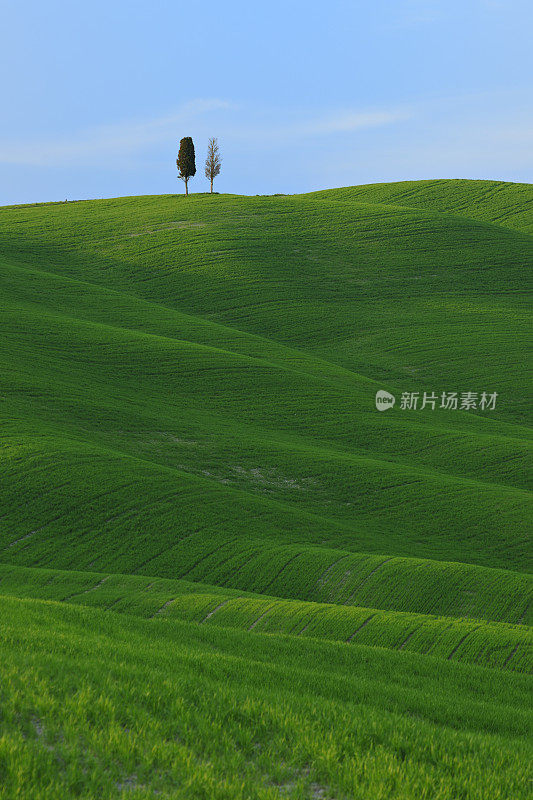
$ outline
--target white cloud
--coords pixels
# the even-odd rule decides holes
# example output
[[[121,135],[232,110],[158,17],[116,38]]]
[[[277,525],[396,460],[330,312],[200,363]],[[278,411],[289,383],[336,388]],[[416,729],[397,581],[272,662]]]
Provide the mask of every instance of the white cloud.
[[[405,110],[382,110],[364,112],[348,110],[308,117],[293,112],[279,124],[272,124],[269,120],[283,116],[284,112],[272,111],[266,120],[264,116],[237,106],[224,100],[204,100],[198,99],[184,105],[170,115],[143,121],[132,121],[97,127],[81,132],[72,138],[50,141],[12,142],[0,142],[0,164],[53,167],[78,166],[123,166],[125,161],[160,145],[175,144],[179,133],[185,130],[210,135],[215,123],[220,136],[236,140],[278,144],[305,138],[333,135],[392,124],[410,116]],[[234,112],[232,118],[219,114],[228,111]]]
[[[408,118],[411,114],[405,110],[357,112],[349,110],[332,113],[328,113],[315,117],[300,119],[296,121],[288,121],[280,125],[244,125],[241,129],[233,132],[238,136],[248,138],[268,138],[270,142],[274,138],[277,142],[308,137],[314,137],[353,132],[365,129],[390,125]]]
[[[176,138],[176,132],[181,130],[214,112],[235,108],[229,102],[216,99],[197,99],[181,106],[177,111],[166,116],[143,121],[128,121],[121,123],[96,127],[82,132],[70,139],[47,141],[17,142],[0,142],[0,163],[41,166],[68,166],[75,163],[87,166],[108,163],[109,158],[114,158],[128,156],[152,145],[156,145]]]
[[[325,151],[320,162],[314,164],[316,182],[320,180],[327,185],[346,185],[361,183],[429,178],[456,178],[528,181],[533,173],[533,159],[531,153],[531,142],[533,134],[533,121],[530,115],[508,112],[505,122],[476,117],[446,120],[443,114],[418,119],[408,135],[397,141],[388,141],[386,147],[380,142],[366,142],[364,162],[350,147],[343,151]]]

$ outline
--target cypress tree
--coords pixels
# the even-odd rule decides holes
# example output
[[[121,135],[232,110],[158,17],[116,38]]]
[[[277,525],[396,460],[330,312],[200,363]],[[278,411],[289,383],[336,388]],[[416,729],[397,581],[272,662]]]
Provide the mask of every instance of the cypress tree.
[[[191,137],[185,137],[181,139],[178,157],[176,161],[178,172],[178,177],[184,181],[186,194],[188,196],[188,182],[189,178],[194,176],[196,172],[195,157],[195,153],[193,141]]]

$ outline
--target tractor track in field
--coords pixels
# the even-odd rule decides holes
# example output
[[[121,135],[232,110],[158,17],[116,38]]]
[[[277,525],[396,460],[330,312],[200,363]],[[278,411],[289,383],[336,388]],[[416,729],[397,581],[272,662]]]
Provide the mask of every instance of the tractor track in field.
[[[121,596],[112,601],[109,605],[105,607],[105,610],[108,611],[114,607],[116,605],[122,600],[125,598],[122,596]]]
[[[341,561],[349,557],[354,554],[349,553],[344,555],[337,559],[327,567],[325,571],[317,578],[316,583],[316,588],[325,584],[327,584],[327,578],[332,571],[335,566]]]
[[[402,642],[397,648],[399,650],[403,650],[407,644],[412,638],[417,631],[423,626],[419,625],[408,634]]]
[[[215,614],[223,607],[227,605],[231,600],[236,599],[242,599],[238,597],[234,598],[233,597],[225,600],[219,604],[213,609],[201,620],[199,624],[206,623],[208,619],[209,619]]]
[[[123,485],[116,486],[108,490],[87,498],[81,503],[75,506],[70,507],[57,516],[46,521],[45,523],[17,541],[29,538],[35,534],[40,532],[54,523],[69,516],[75,508],[77,512],[81,509],[115,492],[120,492],[132,485],[135,483],[131,481]],[[18,542],[14,542],[3,549],[9,549],[9,547],[13,546]],[[67,483],[62,485],[69,485]]]
[[[230,581],[233,581],[236,575],[238,575],[256,556],[261,554],[262,550],[255,547],[250,556],[243,561],[240,565],[236,567],[234,571],[218,585],[222,587],[227,587]]]
[[[377,613],[373,613],[360,625],[358,627],[346,640],[346,644],[347,643],[351,642],[358,632],[360,632],[373,618],[377,616]]]
[[[148,558],[140,564],[135,567],[135,572],[131,574],[136,574],[140,576],[139,570],[144,569],[145,566],[165,553],[169,551],[180,544],[184,541],[190,538],[201,531],[203,529],[199,529],[185,536],[177,542],[173,544],[165,546],[162,550]],[[176,496],[173,494],[167,496],[169,497]]]
[[[279,577],[289,565],[291,563],[298,558],[303,555],[305,551],[301,551],[290,558],[281,568],[271,580],[268,584],[265,585],[261,591],[262,594],[266,593],[266,590],[272,586]]]
[[[31,537],[39,531],[41,529],[34,529],[36,530],[30,532],[8,544],[4,549],[3,547],[3,551],[9,550],[11,548],[15,546],[19,543]]]
[[[313,618],[309,620],[298,633],[297,635],[300,636],[309,628],[313,621]]]
[[[355,596],[360,589],[370,578],[373,575],[382,567],[387,563],[393,560],[394,556],[392,556],[387,558],[381,562],[356,586],[343,605],[350,605]]]
[[[257,625],[272,609],[276,607],[277,603],[274,603],[267,608],[250,626],[247,630],[250,631],[254,629]]]
[[[527,602],[524,610],[517,622],[517,624],[523,624],[525,618],[529,610],[530,606],[530,602]]]
[[[428,644],[426,649],[420,651],[424,655],[428,655],[437,642],[437,640],[433,638]],[[440,633],[441,635],[446,631],[453,627],[453,623],[448,623],[450,624],[446,625]]]
[[[161,614],[164,610],[178,599],[177,597],[173,597],[167,601],[148,618],[152,619]]]
[[[254,550],[254,552],[251,557],[247,559],[240,565],[231,574],[222,581],[216,581],[216,585],[220,587],[226,587],[229,581],[233,580],[236,574],[238,574],[254,556],[258,551]],[[217,570],[222,566],[235,557],[235,553],[230,553],[230,555],[217,563]]]
[[[238,537],[234,537],[233,539],[227,540],[211,551],[197,559],[191,566],[177,577],[181,580],[187,575],[188,575],[201,563],[212,556],[214,553],[218,552],[224,548],[238,541]]]
[[[506,667],[507,665],[511,660],[514,656],[518,650],[520,645],[516,643],[516,645],[511,652],[507,657],[503,663],[502,667]]]
[[[479,625],[474,628],[466,633],[460,640],[447,657],[447,660],[451,660],[454,655],[465,641],[477,630],[481,627]]]
[[[112,577],[108,575],[103,578],[93,586],[87,589],[80,591],[74,593],[63,598],[63,602],[68,602],[74,598],[85,595],[97,590],[107,581]]]
[[[155,554],[146,559],[142,562],[134,567],[135,572],[132,574],[139,574],[140,576],[139,570],[144,569],[146,565],[155,560],[171,549],[167,544],[163,549],[159,551]]]
[[[314,615],[311,616],[311,617],[301,630],[297,633],[295,633],[296,629],[302,624],[302,618],[300,617],[290,630],[288,635],[299,635],[309,626],[311,622],[314,617]]]

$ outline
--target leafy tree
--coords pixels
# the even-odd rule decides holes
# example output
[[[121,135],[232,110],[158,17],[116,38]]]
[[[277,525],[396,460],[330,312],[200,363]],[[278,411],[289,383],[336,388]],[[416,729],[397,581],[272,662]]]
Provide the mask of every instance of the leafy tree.
[[[210,191],[213,192],[213,181],[215,177],[219,175],[221,167],[221,158],[217,139],[213,137],[209,139],[207,156],[205,164],[205,175],[210,181]]]
[[[188,196],[188,180],[196,174],[195,153],[193,141],[191,137],[185,137],[181,139],[178,157],[176,161],[178,169],[178,177],[184,181],[186,194]]]

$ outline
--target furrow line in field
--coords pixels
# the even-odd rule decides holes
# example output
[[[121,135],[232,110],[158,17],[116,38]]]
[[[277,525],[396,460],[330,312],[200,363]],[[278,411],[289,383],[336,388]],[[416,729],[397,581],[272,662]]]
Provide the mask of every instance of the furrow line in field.
[[[46,496],[51,494],[56,491],[66,486],[70,485],[70,481],[65,481],[65,482],[52,486],[45,491],[37,495],[32,496],[31,498],[27,498],[27,502],[34,504]],[[0,519],[6,517],[10,513],[9,510],[5,514],[0,515]]]
[[[349,643],[354,638],[356,634],[366,626],[376,615],[375,613],[369,616],[346,640],[346,643]]]
[[[213,550],[202,556],[198,559],[186,570],[178,576],[177,575],[178,579],[182,579],[198,566],[201,563],[211,556],[225,547],[232,544],[238,540],[238,536],[230,540],[225,541]]]
[[[228,598],[219,604],[206,615],[200,622],[200,625],[204,623],[209,619],[219,610],[226,605],[233,599],[240,599],[238,598]]]
[[[402,650],[411,639],[414,635],[422,626],[420,625],[415,628],[409,633],[398,647],[397,650]]]
[[[376,572],[387,563],[391,561],[395,557],[389,557],[383,561],[378,564],[354,589],[347,599],[342,605],[348,605],[353,599],[359,590],[369,579]]]
[[[448,654],[447,660],[450,660],[464,642],[465,640],[477,630],[482,626],[475,626],[477,627],[468,632],[462,637],[458,643],[453,649],[449,655]]]
[[[517,624],[522,624],[529,610],[530,604],[530,602],[528,601],[522,614],[519,619],[518,618]]]
[[[296,630],[301,624],[303,619],[299,618],[292,628],[290,629],[289,634],[293,634]],[[305,627],[301,629],[297,635],[300,635],[303,631],[304,629],[308,627],[313,618],[312,616],[311,619],[303,626]]]
[[[316,582],[316,586],[322,585],[325,583],[328,576],[336,565],[342,560],[347,558],[351,555],[354,555],[349,553],[349,554],[344,555],[337,559],[318,577]]]
[[[162,606],[151,615],[150,618],[153,618],[160,614],[170,605],[178,598],[174,597],[165,602]]]
[[[503,663],[503,667],[507,666],[507,665],[511,660],[518,650],[519,648],[519,644],[516,644],[516,645],[508,656]]]
[[[420,652],[424,655],[428,655],[432,649],[435,645],[437,640],[433,639],[429,641],[428,646],[424,649]],[[445,626],[441,632],[441,634],[450,629],[453,625],[454,624],[450,623]]]
[[[120,492],[127,488],[135,483],[133,480],[128,483],[114,487],[108,490],[86,498],[84,501],[75,506],[68,507],[67,509],[57,516],[48,520],[42,525],[23,538],[30,538],[28,537],[43,530],[47,527],[61,519],[67,518],[73,511],[75,507],[78,513],[80,509],[90,505],[100,499],[116,492]],[[8,547],[13,546],[16,542],[8,546]]]
[[[144,568],[148,564],[158,558],[170,549],[171,549],[172,545],[166,545],[163,549],[159,551],[155,554],[146,559],[142,562],[134,567],[136,573],[138,573],[139,570]]]
[[[2,550],[4,551],[8,550],[20,542],[26,540],[30,538],[41,531],[49,525],[68,515],[70,513],[71,509],[65,513],[61,514],[51,519],[46,522],[41,526],[33,530],[29,533],[12,542],[7,546]],[[25,549],[25,545],[22,549],[21,550]]]
[[[105,608],[106,611],[108,611],[116,605],[122,600],[125,598],[123,597],[118,597],[107,606]]]
[[[112,576],[107,575],[93,586],[89,588],[82,591],[76,592],[63,598],[63,602],[67,602],[75,597],[90,593],[97,590],[101,586]]]
[[[260,554],[261,551],[255,548],[250,556],[243,561],[224,581],[218,583],[219,586],[224,587],[228,585],[229,581],[234,579],[236,575],[237,575],[253,560],[256,555]]]
[[[310,626],[312,621],[312,619],[310,619],[298,633],[299,636],[303,634]]]
[[[215,580],[216,585],[220,587],[226,586],[228,581],[232,579],[248,562],[253,556],[251,558],[246,560],[234,573],[229,575],[224,581]],[[230,561],[235,557],[235,553],[230,552],[227,558],[218,561],[216,566],[217,570],[229,561]],[[258,551],[254,551],[254,555],[255,553]]]
[[[268,588],[274,583],[288,566],[292,562],[303,554],[303,552],[299,552],[290,558],[272,579],[266,586],[264,586],[261,593],[265,593]]]
[[[3,550],[4,551],[8,550],[13,547],[20,542],[21,542],[29,538],[39,531],[41,529],[36,529],[8,544]]]
[[[270,611],[277,606],[276,602],[270,606],[252,623],[248,629],[248,631],[250,631],[255,628],[258,623],[267,615],[269,611]]]

